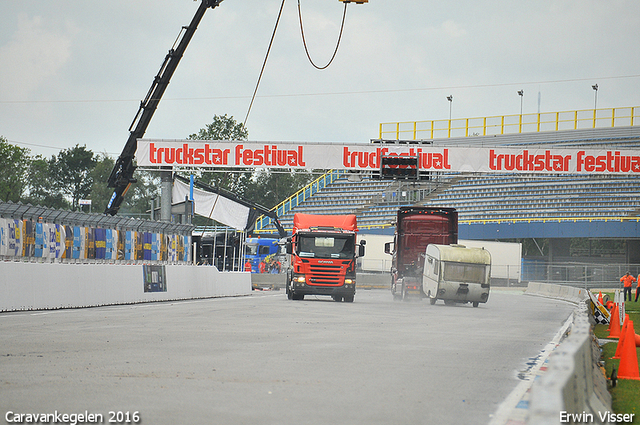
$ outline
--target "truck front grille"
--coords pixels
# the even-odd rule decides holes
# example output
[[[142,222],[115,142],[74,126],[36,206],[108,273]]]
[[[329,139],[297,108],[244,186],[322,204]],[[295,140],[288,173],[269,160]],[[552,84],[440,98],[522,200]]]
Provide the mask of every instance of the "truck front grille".
[[[312,264],[309,268],[309,284],[314,285],[342,285],[342,277],[344,274],[342,271],[343,266],[339,265]]]

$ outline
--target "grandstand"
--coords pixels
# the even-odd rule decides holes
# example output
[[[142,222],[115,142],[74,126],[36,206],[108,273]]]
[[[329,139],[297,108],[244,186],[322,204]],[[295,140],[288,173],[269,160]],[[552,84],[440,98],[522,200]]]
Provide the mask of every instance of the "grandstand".
[[[589,175],[478,174],[434,173],[429,181],[413,182],[378,180],[369,175],[333,171],[329,173],[334,177],[309,197],[285,209],[286,201],[278,207],[278,213],[284,226],[290,229],[293,213],[357,214],[359,229],[391,229],[398,207],[405,205],[456,207],[461,222],[486,221],[566,219],[579,220],[606,220],[640,216],[640,179],[635,176]],[[640,125],[626,126],[508,134],[499,134],[424,140],[376,140],[375,142],[462,147],[501,146],[570,148],[583,147],[587,149],[640,149]]]

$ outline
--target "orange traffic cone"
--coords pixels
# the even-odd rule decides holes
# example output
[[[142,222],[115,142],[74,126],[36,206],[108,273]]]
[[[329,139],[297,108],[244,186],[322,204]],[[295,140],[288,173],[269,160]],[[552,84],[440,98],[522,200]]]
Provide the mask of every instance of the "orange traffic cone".
[[[600,290],[598,297],[598,302],[602,305],[604,305],[602,293]]]
[[[635,343],[636,347],[640,347],[640,335],[636,334],[635,335]]]
[[[624,326],[623,324],[621,333],[614,357],[611,358],[614,359],[621,359],[622,349],[624,345],[627,335],[626,331],[627,331],[628,324],[630,319],[628,314],[626,314],[625,317]],[[634,344],[635,346],[635,342],[634,340]]]
[[[627,379],[640,380],[640,374],[637,353],[635,345],[635,333],[632,320],[628,320],[629,323],[626,330],[627,334],[625,338],[626,341],[623,345],[621,358],[618,371],[618,379]]]
[[[614,306],[611,312],[609,328],[608,329],[609,333],[608,338],[620,338],[620,330],[619,311],[618,304],[614,304]]]

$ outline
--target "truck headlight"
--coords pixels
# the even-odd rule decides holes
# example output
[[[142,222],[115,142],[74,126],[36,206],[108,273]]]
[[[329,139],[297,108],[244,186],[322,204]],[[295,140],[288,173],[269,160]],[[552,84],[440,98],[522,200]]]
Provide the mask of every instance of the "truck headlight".
[[[296,281],[294,282],[303,283],[305,282],[305,276],[303,275],[301,276],[299,276],[294,279]]]
[[[355,283],[355,280],[347,278],[346,278],[344,282],[346,284],[351,284]]]

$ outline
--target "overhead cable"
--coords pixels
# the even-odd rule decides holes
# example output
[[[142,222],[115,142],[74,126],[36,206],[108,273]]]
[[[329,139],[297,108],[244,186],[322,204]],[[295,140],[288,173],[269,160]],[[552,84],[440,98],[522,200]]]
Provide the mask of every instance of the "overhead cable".
[[[266,54],[253,94],[251,100],[243,125],[246,129],[246,125],[248,118],[250,112],[262,77],[266,64],[275,36],[279,23],[282,12],[285,2],[285,0],[282,0],[282,2],[276,22]]]
[[[298,12],[302,39],[306,54],[308,58],[310,63],[317,69],[322,70],[327,68],[333,61],[335,57],[339,47],[344,27],[345,20],[346,16],[347,6],[347,2],[344,3],[344,9],[341,26],[339,36],[336,45],[335,49],[331,58],[326,65],[321,67],[315,64],[310,55],[305,39],[303,21],[301,11],[300,0],[298,0]]]

